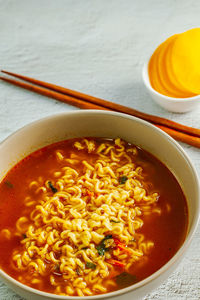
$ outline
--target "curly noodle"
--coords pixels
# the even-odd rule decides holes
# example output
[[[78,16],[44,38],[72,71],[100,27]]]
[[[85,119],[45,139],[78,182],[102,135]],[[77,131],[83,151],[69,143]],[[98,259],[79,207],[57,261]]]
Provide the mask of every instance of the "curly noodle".
[[[143,216],[153,212],[160,215],[161,211],[158,205],[158,193],[148,194],[144,187],[144,179],[142,175],[142,168],[135,165],[134,158],[137,154],[137,148],[126,143],[119,138],[112,141],[104,141],[98,144],[93,139],[77,139],[73,146],[75,151],[68,158],[59,149],[55,151],[56,160],[63,165],[53,173],[54,178],[51,182],[48,178],[36,179],[29,183],[29,193],[24,201],[25,207],[31,210],[30,214],[19,218],[16,223],[15,235],[24,234],[24,238],[21,242],[21,246],[14,250],[12,256],[12,265],[15,270],[28,272],[18,276],[18,280],[26,284],[32,283],[36,288],[40,288],[43,277],[47,277],[52,286],[54,293],[61,295],[84,296],[108,292],[111,287],[115,287],[116,283],[113,275],[117,264],[122,266],[127,273],[134,264],[148,255],[149,251],[154,247],[153,241],[146,240],[144,235],[137,232],[143,225]],[[87,150],[88,160],[84,160],[77,154]],[[5,235],[10,238],[9,230],[4,229]],[[78,171],[77,165],[82,167],[82,172]],[[38,196],[40,201],[35,200],[34,195]]]

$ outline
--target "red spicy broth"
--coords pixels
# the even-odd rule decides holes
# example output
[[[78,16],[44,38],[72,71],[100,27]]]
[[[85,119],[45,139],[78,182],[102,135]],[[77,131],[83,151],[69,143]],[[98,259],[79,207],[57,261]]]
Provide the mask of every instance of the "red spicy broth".
[[[83,139],[73,139],[53,144],[32,153],[11,169],[0,184],[0,268],[17,280],[31,287],[48,292],[62,295],[85,296],[110,292],[138,282],[149,276],[163,266],[178,250],[184,241],[186,236],[188,224],[188,209],[186,199],[180,186],[173,174],[168,170],[166,166],[151,154],[135,146],[118,139],[112,140],[97,138],[87,138]]]

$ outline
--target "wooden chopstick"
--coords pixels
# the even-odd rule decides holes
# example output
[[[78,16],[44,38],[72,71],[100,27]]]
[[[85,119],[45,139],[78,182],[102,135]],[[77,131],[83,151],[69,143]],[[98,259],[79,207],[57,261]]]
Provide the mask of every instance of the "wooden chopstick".
[[[40,83],[40,87],[23,82],[8,78],[0,76],[0,79],[9,83],[13,84],[17,86],[31,91],[40,94],[63,102],[84,109],[100,109],[113,111],[117,111],[119,110],[112,109],[96,104],[88,102],[86,100],[75,98],[74,96],[61,93],[54,91],[56,90],[48,89],[47,86],[50,88],[51,84],[42,83],[42,85],[46,87],[45,88],[41,87]],[[167,133],[177,140],[181,141],[190,145],[200,148],[200,138],[196,136],[182,132],[178,130],[161,125],[157,124],[152,121],[151,123],[153,124]],[[24,80],[24,78],[20,78],[25,76],[17,75],[17,77]],[[31,82],[32,78],[27,78],[29,79],[25,81],[27,81]],[[38,81],[34,79],[35,83]],[[6,72],[5,70],[4,73]]]
[[[72,95],[73,99],[78,99],[86,101],[92,104],[98,105],[105,108],[116,111],[128,114],[142,119],[150,122],[154,124],[157,124],[162,126],[166,126],[173,129],[199,137],[200,137],[200,129],[189,127],[167,119],[152,115],[144,113],[128,107],[115,103],[95,97],[82,93],[62,87],[49,83],[25,76],[3,70],[0,72],[10,75],[28,82],[34,83],[35,84],[49,89],[63,94],[68,96],[68,97]],[[63,100],[57,99],[61,101]]]
[[[157,127],[161,129],[175,139],[179,141],[193,146],[197,148],[200,148],[200,138],[195,136],[189,135],[180,131],[177,131],[173,129],[164,126],[158,125],[154,125]]]
[[[49,89],[39,87],[22,82],[18,81],[13,79],[7,78],[0,76],[0,79],[7,82],[30,91],[46,96],[71,105],[74,106],[84,109],[99,109],[106,110],[106,109],[97,105],[90,103],[84,102],[83,100],[77,99],[73,97],[59,93]]]

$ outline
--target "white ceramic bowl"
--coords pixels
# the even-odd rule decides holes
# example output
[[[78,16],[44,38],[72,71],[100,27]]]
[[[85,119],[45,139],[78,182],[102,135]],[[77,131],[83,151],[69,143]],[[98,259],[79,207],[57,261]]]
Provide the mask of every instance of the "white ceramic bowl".
[[[175,98],[166,96],[158,92],[151,86],[149,78],[148,70],[148,66],[149,60],[148,62],[144,64],[142,73],[144,84],[153,100],[162,107],[167,110],[173,112],[180,113],[184,113],[192,110],[196,108],[200,103],[200,95],[194,96],[195,97],[181,98]]]
[[[190,160],[178,143],[169,136],[159,129],[144,121],[124,114],[112,112],[94,110],[86,111],[73,111],[51,116],[41,120],[32,123],[24,127],[13,134],[0,144],[0,160],[1,170],[0,181],[9,169],[24,157],[34,151],[51,143],[62,140],[77,137],[89,137],[87,136],[115,138],[119,137],[139,146],[153,154],[165,164],[175,175],[181,186],[187,199],[189,211],[189,225],[187,235],[184,243],[172,259],[156,272],[147,278],[131,286],[108,294],[85,297],[76,297],[60,296],[47,293],[34,289],[24,285],[7,275],[4,271],[0,270],[0,276],[4,282],[14,290],[18,294],[27,299],[35,300],[54,299],[84,299],[95,300],[112,298],[116,300],[124,300],[139,299],[144,296],[163,282],[172,272],[178,265],[190,243],[197,226],[199,215],[199,204],[200,190],[197,175],[192,165]]]

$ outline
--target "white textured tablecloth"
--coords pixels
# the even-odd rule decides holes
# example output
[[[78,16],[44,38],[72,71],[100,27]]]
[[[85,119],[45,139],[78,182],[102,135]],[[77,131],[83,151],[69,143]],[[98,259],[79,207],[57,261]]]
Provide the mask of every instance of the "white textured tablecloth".
[[[145,112],[162,116],[187,125],[200,128],[200,106],[195,111],[185,114],[174,114],[165,111],[152,102],[144,88],[141,77],[142,65],[158,43],[170,35],[180,32],[193,27],[199,27],[200,21],[200,1],[190,0],[117,0],[113,1],[103,0],[64,0],[60,1],[40,0],[28,1],[0,0],[0,68],[27,75],[74,89],[132,107]],[[76,109],[65,104],[11,86],[0,82],[0,141],[5,138],[17,129],[30,122],[55,113]],[[181,264],[165,283],[145,298],[145,300],[187,300],[195,300],[200,299],[200,227],[197,232],[190,248]],[[200,150],[183,144],[184,149],[190,157],[200,175]],[[8,289],[4,284],[0,282],[0,300],[16,300],[21,298]]]

